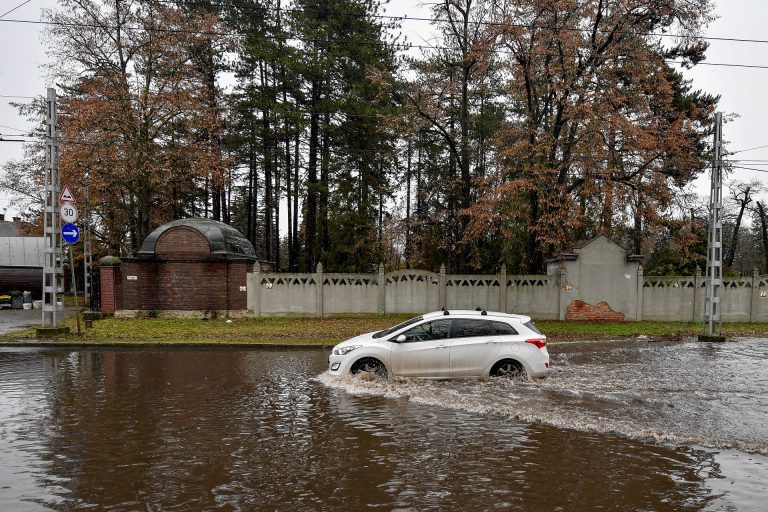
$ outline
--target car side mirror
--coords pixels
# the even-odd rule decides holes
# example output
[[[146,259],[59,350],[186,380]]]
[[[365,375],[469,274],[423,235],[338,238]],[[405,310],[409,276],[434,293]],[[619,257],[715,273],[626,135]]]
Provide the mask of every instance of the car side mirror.
[[[402,343],[406,342],[406,337],[403,333],[393,340],[393,341],[397,343]]]

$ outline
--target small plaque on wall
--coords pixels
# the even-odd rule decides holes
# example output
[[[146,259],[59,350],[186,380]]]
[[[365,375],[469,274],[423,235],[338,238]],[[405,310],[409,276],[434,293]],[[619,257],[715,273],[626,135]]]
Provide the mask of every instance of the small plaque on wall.
[[[138,276],[134,275],[127,275],[126,278],[127,280],[132,281],[136,281],[138,280]]]
[[[247,291],[247,290],[246,286],[240,286],[239,289],[242,293],[243,292]]]

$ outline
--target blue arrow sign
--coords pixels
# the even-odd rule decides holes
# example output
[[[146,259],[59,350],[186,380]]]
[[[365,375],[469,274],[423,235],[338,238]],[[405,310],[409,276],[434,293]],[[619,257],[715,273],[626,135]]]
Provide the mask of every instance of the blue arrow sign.
[[[79,229],[76,225],[68,223],[62,226],[61,231],[62,236],[63,240],[69,244],[75,244],[79,239],[80,234]]]

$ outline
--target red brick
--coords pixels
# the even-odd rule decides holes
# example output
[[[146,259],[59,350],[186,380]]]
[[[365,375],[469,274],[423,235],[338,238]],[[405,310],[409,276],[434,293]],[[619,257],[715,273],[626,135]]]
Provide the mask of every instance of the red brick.
[[[624,321],[626,316],[622,313],[613,311],[607,302],[600,302],[593,306],[581,300],[573,300],[567,307],[565,320],[605,321]]]

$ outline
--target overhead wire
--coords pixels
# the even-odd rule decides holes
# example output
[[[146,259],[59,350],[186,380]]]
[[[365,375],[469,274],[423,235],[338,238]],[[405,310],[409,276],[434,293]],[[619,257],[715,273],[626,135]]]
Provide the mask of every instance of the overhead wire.
[[[1,19],[5,16],[11,13],[30,2],[32,0],[27,0],[22,3],[0,15],[0,19]]]
[[[413,21],[435,23],[448,23],[457,21],[445,18],[435,17],[429,18],[404,15],[395,16],[391,15],[364,13],[349,13],[330,10],[326,11],[307,9],[283,8],[260,6],[248,6],[257,10],[293,13],[316,14],[324,14],[336,16],[362,18],[387,19],[393,21]],[[719,41],[747,43],[768,44],[768,40],[759,39],[693,35],[659,32],[641,32],[598,30],[597,33],[631,34],[645,36]],[[487,26],[495,26],[521,28],[544,28],[556,30],[592,33],[593,27],[582,28],[527,24],[493,21],[467,20],[468,25]],[[176,0],[150,0],[149,3],[177,5],[184,5],[215,6],[222,7],[230,5],[222,2],[192,0],[180,2]]]
[[[120,29],[131,31],[140,31],[164,33],[212,36],[237,36],[260,40],[277,40],[315,43],[316,39],[304,38],[289,34],[283,35],[255,35],[236,32],[203,31],[180,29],[125,26],[120,27],[91,23],[82,23],[36,20],[0,19],[0,22],[22,23],[79,28]],[[326,41],[331,44],[365,46],[379,46],[399,50],[409,50],[413,49],[428,50],[446,50],[461,51],[460,47],[438,45],[402,43],[379,41],[358,41],[347,39],[336,39]],[[706,66],[752,69],[768,69],[768,65],[744,64],[721,62],[710,62],[702,61],[695,64]],[[683,61],[671,59],[644,59],[626,55],[619,58],[645,62],[654,62],[661,61],[668,64],[681,65],[689,65],[687,61]],[[517,53],[508,50],[473,48],[469,53],[476,53],[506,55],[513,55]],[[533,52],[525,55],[546,57],[557,55],[546,53],[537,53]],[[574,53],[567,56],[574,57],[578,55]],[[755,40],[753,42],[768,42]]]

